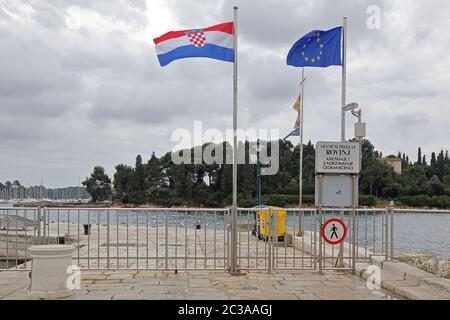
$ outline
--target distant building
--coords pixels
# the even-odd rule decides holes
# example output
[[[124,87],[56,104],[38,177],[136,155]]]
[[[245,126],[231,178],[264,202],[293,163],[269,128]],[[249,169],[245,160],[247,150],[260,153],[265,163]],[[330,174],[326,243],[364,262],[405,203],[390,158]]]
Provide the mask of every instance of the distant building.
[[[393,158],[387,157],[389,158],[380,158],[380,162],[381,161],[385,163],[392,167],[394,171],[395,172],[400,175],[402,174],[402,160],[398,158]]]

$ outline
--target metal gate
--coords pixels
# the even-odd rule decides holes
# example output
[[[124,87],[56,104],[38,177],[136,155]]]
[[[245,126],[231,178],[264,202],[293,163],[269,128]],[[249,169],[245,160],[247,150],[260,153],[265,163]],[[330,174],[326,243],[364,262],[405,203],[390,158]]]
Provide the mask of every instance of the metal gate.
[[[315,221],[316,215],[316,210],[283,209],[279,208],[262,208],[260,209],[244,209],[238,210],[238,267],[242,270],[266,270],[270,272],[278,270],[314,270],[316,267],[316,244],[313,237],[316,225]],[[301,233],[303,229],[303,237],[298,237]],[[277,218],[284,216],[281,220]]]
[[[388,209],[382,209],[352,210],[324,209],[318,211],[318,224],[319,230],[321,230],[325,222],[331,219],[338,218],[346,224],[348,232],[345,241],[338,245],[331,245],[326,243],[323,239],[320,232],[316,234],[318,241],[318,251],[319,271],[326,270],[350,270],[355,271],[356,263],[369,263],[371,256],[384,256],[386,260],[393,258],[393,211]]]
[[[238,255],[238,267],[242,270],[264,269],[269,271],[286,270],[338,270],[342,271],[349,270],[354,271],[357,263],[369,263],[372,255],[383,256],[387,259],[393,259],[393,211],[386,209],[349,210],[331,209],[294,209],[266,208],[264,209],[247,209],[239,210]],[[321,231],[325,222],[334,218],[339,218],[345,222],[348,232],[345,241],[339,245],[331,245],[323,241]],[[269,219],[261,218],[264,212],[268,213]],[[280,219],[280,215],[285,217]]]

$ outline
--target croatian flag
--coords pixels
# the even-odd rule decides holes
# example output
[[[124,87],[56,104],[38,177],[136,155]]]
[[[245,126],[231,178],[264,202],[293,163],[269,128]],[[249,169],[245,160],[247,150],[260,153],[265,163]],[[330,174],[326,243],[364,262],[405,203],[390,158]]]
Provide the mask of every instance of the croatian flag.
[[[234,62],[234,26],[233,22],[227,22],[203,29],[198,29],[179,31],[171,31],[158,38],[154,39],[157,53],[162,68],[175,60],[193,57],[205,57],[230,62]]]

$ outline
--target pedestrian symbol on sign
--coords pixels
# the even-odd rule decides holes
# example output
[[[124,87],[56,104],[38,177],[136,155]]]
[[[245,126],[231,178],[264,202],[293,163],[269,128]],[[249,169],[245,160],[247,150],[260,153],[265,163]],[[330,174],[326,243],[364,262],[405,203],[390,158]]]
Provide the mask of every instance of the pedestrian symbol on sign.
[[[340,243],[344,241],[347,233],[347,229],[345,224],[342,220],[338,219],[331,219],[327,221],[326,221],[322,229],[322,236],[325,241],[329,244],[335,245]]]
[[[338,229],[334,223],[333,226],[331,230],[332,232],[331,239],[335,238],[333,237],[335,236],[337,240],[338,238],[339,240],[339,238],[336,232]]]

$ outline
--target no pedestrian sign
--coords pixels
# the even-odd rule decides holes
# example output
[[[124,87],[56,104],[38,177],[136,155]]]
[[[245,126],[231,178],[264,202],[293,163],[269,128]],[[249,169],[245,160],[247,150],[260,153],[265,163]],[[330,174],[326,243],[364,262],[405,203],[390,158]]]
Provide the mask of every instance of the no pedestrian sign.
[[[322,236],[325,242],[329,243],[327,244],[335,245],[339,244],[345,240],[347,233],[347,228],[345,224],[342,220],[338,219],[331,219],[327,221],[326,222],[322,229]]]
[[[360,172],[360,145],[356,142],[318,142],[316,150],[316,173],[357,174]]]

